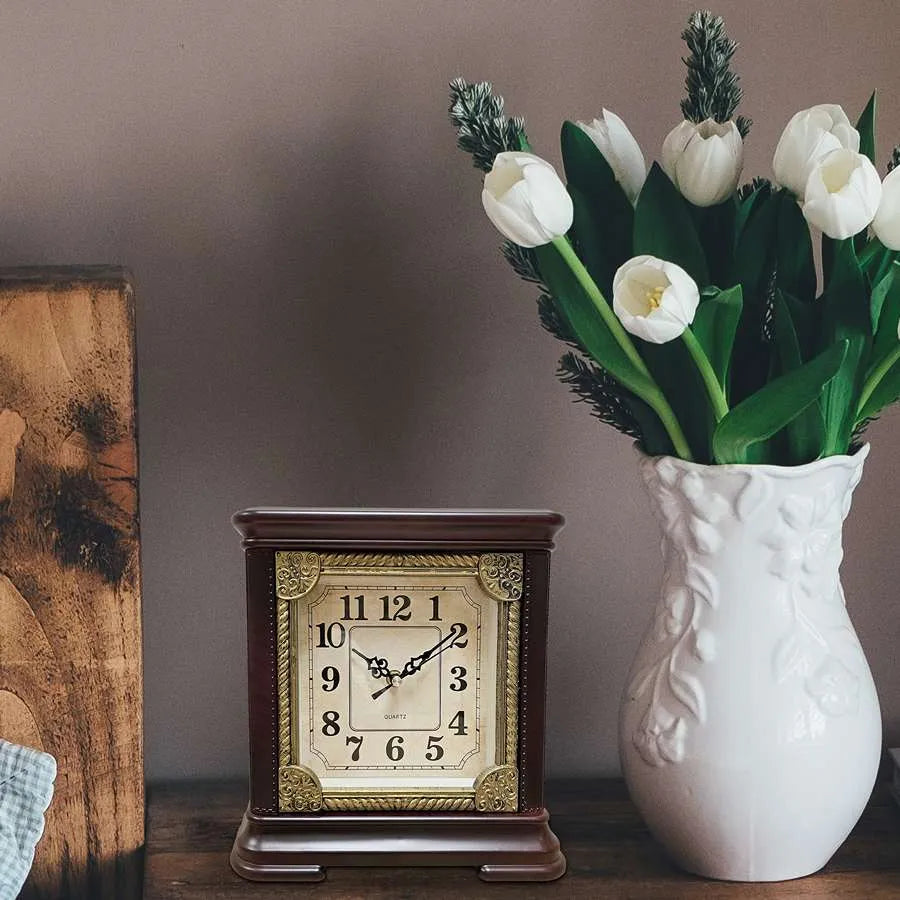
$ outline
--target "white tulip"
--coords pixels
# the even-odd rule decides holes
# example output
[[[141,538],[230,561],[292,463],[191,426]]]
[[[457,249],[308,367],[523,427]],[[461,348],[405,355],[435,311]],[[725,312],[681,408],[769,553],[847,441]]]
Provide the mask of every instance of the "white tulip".
[[[622,187],[631,203],[634,204],[646,178],[647,170],[645,160],[639,145],[622,119],[610,111],[602,109],[602,119],[595,118],[590,124],[579,121],[575,123],[587,134],[604,157],[612,170],[617,181]]]
[[[699,286],[682,268],[673,263],[648,255],[642,255],[629,260],[618,269],[613,280],[613,309],[627,331],[651,343],[662,344],[679,337],[693,320],[699,301]]]
[[[773,162],[773,168],[776,181],[803,201],[805,188],[811,171],[820,160],[831,151],[843,148],[858,152],[860,144],[860,135],[852,125],[841,107],[835,104],[820,104],[796,113],[785,127],[775,151]]]
[[[485,176],[482,202],[489,219],[506,238],[523,247],[534,247],[544,245],[568,232],[573,220],[573,203],[564,185],[551,164],[533,154],[516,151],[498,153],[489,173]]]
[[[887,175],[882,184],[882,196],[874,219],[872,223],[872,229],[878,239],[887,247],[892,250],[900,250],[900,167],[896,167]]]
[[[662,167],[683,196],[696,206],[707,207],[721,203],[735,192],[743,166],[743,142],[735,122],[718,123],[710,118],[699,124],[685,121],[676,126],[665,138],[662,148]]]
[[[864,230],[873,220],[878,209],[882,193],[881,181],[875,167],[865,155],[842,148],[830,152],[812,169],[805,187],[802,211],[805,218],[832,239],[846,239]]]

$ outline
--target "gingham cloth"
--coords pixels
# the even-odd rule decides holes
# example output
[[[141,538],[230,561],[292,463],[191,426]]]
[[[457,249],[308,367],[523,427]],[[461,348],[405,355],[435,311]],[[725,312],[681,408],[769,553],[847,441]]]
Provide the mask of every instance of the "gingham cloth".
[[[15,900],[24,883],[32,865],[35,847],[44,830],[44,814],[50,803],[57,767],[55,759],[46,753],[13,744],[0,739],[0,900]]]

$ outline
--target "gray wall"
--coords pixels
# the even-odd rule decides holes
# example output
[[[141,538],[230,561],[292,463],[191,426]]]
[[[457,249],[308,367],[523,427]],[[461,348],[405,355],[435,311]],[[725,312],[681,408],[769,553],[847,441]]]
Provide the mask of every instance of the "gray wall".
[[[155,778],[243,772],[247,763],[242,562],[229,514],[246,504],[527,506],[559,509],[569,517],[555,558],[550,665],[549,762],[552,773],[614,772],[616,701],[659,580],[658,542],[627,439],[599,427],[553,378],[560,347],[537,326],[532,290],[518,282],[496,254],[497,237],[480,209],[478,175],[456,149],[446,117],[446,81],[457,73],[494,80],[515,112],[526,113],[535,150],[556,161],[560,120],[594,115],[605,105],[625,117],[650,157],[676,119],[683,77],[678,34],[693,2],[455,2],[420,0],[122,2],[6,0],[0,7],[0,259],[5,264],[122,262],[134,269],[138,298],[148,775]],[[873,84],[883,89],[879,152],[900,139],[900,80],[895,41],[900,14],[895,2],[720,2],[716,5],[743,46],[738,61],[746,92],[745,112],[758,120],[748,143],[747,174],[767,174],[776,137],[792,111],[827,99],[860,111]],[[900,743],[900,694],[897,527],[900,486],[893,476],[900,417],[893,411],[871,429],[875,447],[846,532],[845,587],[880,693],[889,738]]]

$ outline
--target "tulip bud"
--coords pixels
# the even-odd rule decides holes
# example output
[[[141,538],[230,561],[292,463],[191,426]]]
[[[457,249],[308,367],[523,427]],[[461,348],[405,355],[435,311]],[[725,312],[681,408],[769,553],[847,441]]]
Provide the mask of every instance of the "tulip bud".
[[[707,207],[721,203],[735,192],[743,166],[743,142],[735,122],[717,123],[712,118],[698,124],[684,120],[666,136],[662,149],[662,167],[683,196],[696,206]]]
[[[617,181],[622,187],[631,203],[634,204],[646,177],[647,170],[645,160],[639,145],[622,119],[610,111],[602,109],[602,120],[596,118],[589,124],[580,121],[576,123],[592,140],[611,168]]]
[[[489,219],[502,234],[516,244],[528,248],[544,245],[568,232],[573,220],[573,203],[566,189],[552,165],[539,157],[526,152],[509,151],[498,154],[489,173],[485,176],[482,202]]]
[[[874,166],[866,156],[848,149],[841,148],[830,152],[820,160],[811,172],[804,190],[805,200],[801,209],[805,218],[832,239],[842,240],[861,232],[873,221],[881,199],[882,191],[881,181]]]
[[[900,250],[900,167],[895,167],[886,177],[882,184],[882,196],[874,219],[872,223],[872,229],[878,239],[887,247],[892,250]]]
[[[843,148],[858,152],[860,145],[860,135],[852,125],[841,107],[835,104],[821,104],[796,113],[786,126],[777,145],[773,161],[773,168],[776,181],[793,193],[802,201],[810,173],[815,166],[825,155],[834,150]]]
[[[629,260],[618,269],[613,280],[613,310],[627,331],[651,343],[662,344],[679,337],[693,320],[699,301],[699,288],[693,280],[680,266],[649,255],[642,255]]]

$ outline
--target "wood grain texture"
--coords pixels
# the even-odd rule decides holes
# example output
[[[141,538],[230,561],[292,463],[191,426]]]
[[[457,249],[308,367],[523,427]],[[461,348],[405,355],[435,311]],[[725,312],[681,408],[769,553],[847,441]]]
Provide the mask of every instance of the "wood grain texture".
[[[249,900],[305,897],[371,900],[378,898],[441,898],[483,896],[521,900],[594,900],[599,897],[651,900],[807,898],[840,898],[844,900],[893,900],[900,896],[900,811],[890,801],[881,783],[855,831],[821,873],[796,881],[768,884],[742,884],[711,881],[683,874],[673,866],[650,836],[620,781],[606,780],[549,782],[547,790],[552,826],[568,859],[568,873],[559,881],[541,884],[480,884],[473,869],[336,868],[328,870],[328,880],[320,885],[254,884],[243,881],[229,870],[228,853],[247,798],[244,782],[188,782],[150,787],[144,900]]]
[[[101,267],[0,271],[0,737],[46,750],[57,758],[59,772],[46,827],[23,898],[118,900],[140,896],[140,857],[144,830],[140,590],[135,399],[134,303],[131,289],[123,270]]]

